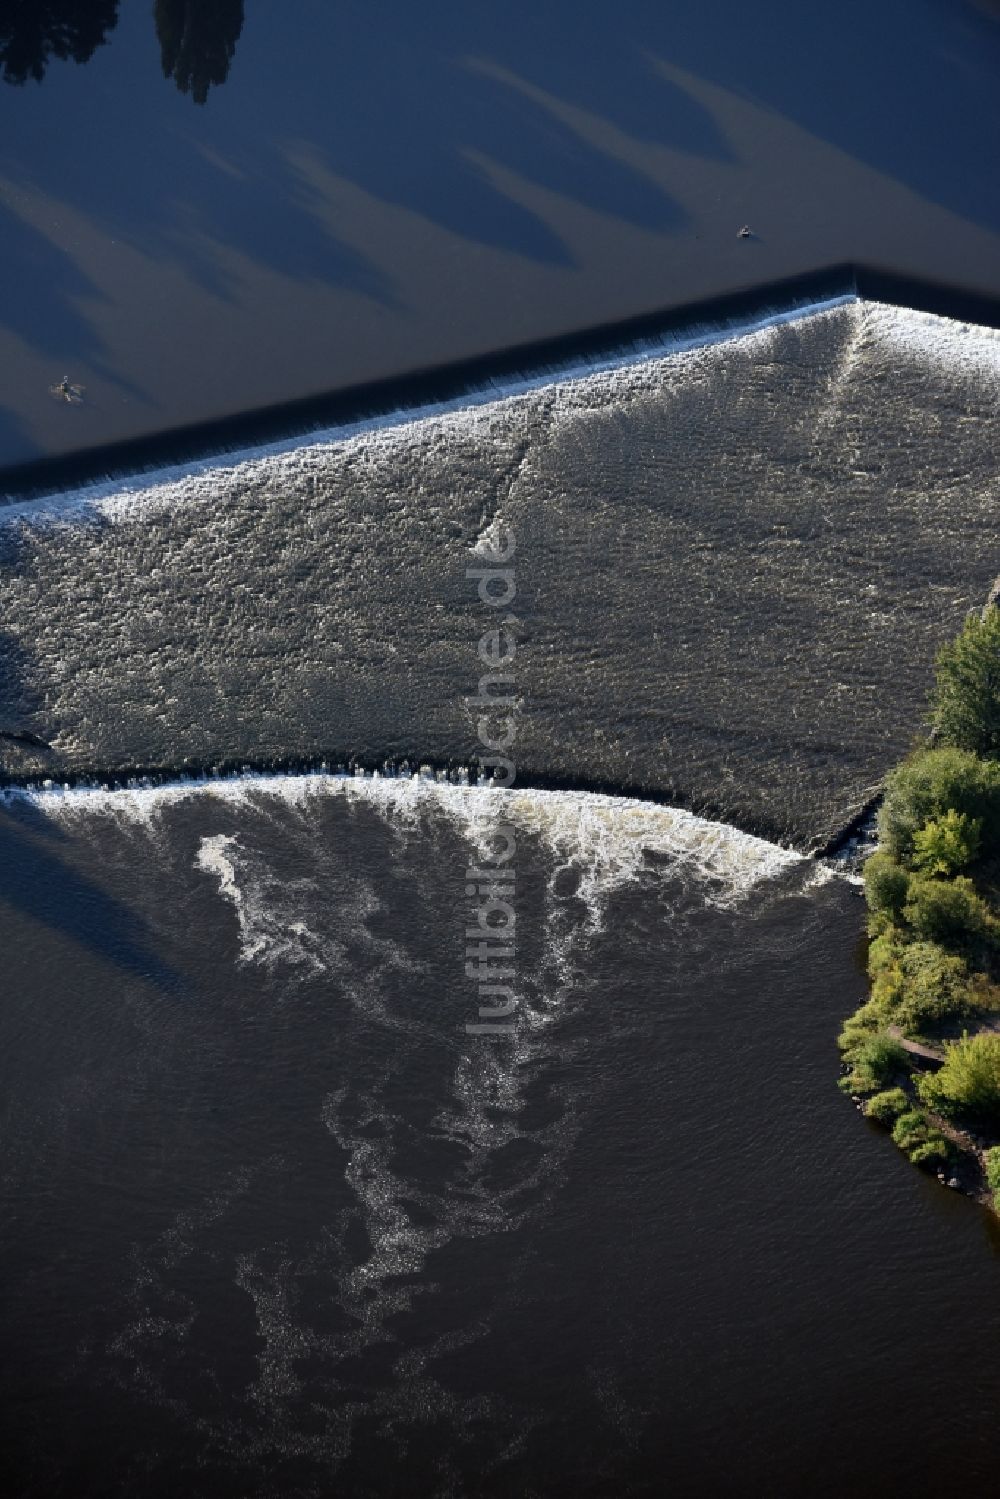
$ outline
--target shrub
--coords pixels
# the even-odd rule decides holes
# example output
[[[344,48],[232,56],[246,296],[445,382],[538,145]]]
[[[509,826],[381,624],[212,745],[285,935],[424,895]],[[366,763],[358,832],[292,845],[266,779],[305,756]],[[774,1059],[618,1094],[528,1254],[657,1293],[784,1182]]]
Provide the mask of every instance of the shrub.
[[[979,850],[982,828],[982,818],[974,818],[951,807],[939,817],[929,820],[913,834],[913,866],[931,875],[953,875],[974,861]]]
[[[900,1116],[911,1108],[910,1098],[902,1088],[897,1087],[890,1090],[880,1092],[869,1098],[863,1110],[866,1116],[886,1126],[892,1126]]]
[[[980,824],[982,841],[989,848],[1000,836],[1000,765],[958,748],[947,746],[919,751],[901,764],[888,778],[885,798],[879,814],[879,842],[896,862],[906,862],[913,855],[915,834],[930,822],[943,817],[951,809]]]
[[[869,1000],[847,1019],[838,1038],[838,1045],[843,1055],[845,1062],[853,1064],[860,1050],[882,1026],[879,1009],[873,1001]]]
[[[855,1069],[866,1071],[876,1082],[887,1082],[907,1068],[907,1054],[898,1041],[883,1032],[877,1032],[863,1045],[855,1059]]]
[[[924,1115],[920,1110],[911,1108],[897,1118],[892,1131],[892,1139],[901,1148],[909,1152],[926,1141],[930,1132]]]
[[[926,1139],[908,1152],[909,1158],[912,1163],[922,1168],[932,1170],[947,1163],[950,1152],[948,1142],[939,1133],[929,1133]]]
[[[964,1016],[975,1006],[978,991],[962,958],[931,942],[919,941],[904,945],[898,938],[893,942],[872,943],[872,951],[879,947],[874,962],[872,1002],[883,1025],[894,1022],[906,1033],[918,1034],[947,1020]]]
[[[854,1050],[851,1059],[852,1071],[844,1081],[845,1090],[857,1095],[876,1093],[907,1069],[907,1053],[896,1040],[881,1031],[866,1036]]]
[[[869,931],[876,936],[886,931],[901,920],[903,908],[906,900],[909,875],[886,851],[878,850],[868,858],[864,868],[865,897],[870,915]]]
[[[900,927],[890,926],[869,944],[867,964],[869,975],[874,981],[891,972],[898,964],[906,945],[907,937]]]
[[[1000,1193],[1000,1146],[989,1149],[985,1153],[985,1174],[987,1183],[996,1198]]]
[[[933,722],[941,737],[949,744],[980,755],[993,756],[1000,754],[1000,609],[990,608],[982,618],[970,615],[958,637],[941,648],[936,661],[936,688],[933,701]]]
[[[985,1152],[984,1165],[987,1184],[993,1194],[993,1202],[995,1210],[1000,1214],[1000,1147],[993,1147]]]
[[[1000,1033],[985,1032],[963,1038],[946,1046],[944,1062],[939,1072],[923,1076],[917,1085],[920,1095],[927,1104],[946,1113],[966,1113],[993,1119],[1000,1117]]]
[[[947,881],[920,875],[910,878],[903,912],[904,918],[917,937],[926,942],[967,947],[981,942],[991,930],[992,920],[989,908],[976,891],[972,881],[962,875]]]

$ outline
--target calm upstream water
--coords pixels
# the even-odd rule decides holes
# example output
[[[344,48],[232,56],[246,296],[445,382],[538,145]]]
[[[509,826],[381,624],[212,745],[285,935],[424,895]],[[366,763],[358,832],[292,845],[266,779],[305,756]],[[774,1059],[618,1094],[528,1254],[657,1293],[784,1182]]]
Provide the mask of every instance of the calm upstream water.
[[[995,0],[841,0],[833,12],[785,0],[672,0],[558,0],[485,3],[339,0],[24,0],[0,8],[0,469],[350,387],[759,286],[854,261],[996,298],[1000,295],[1000,206],[994,180],[1000,144],[1000,28]],[[86,388],[79,408],[51,399],[48,388],[65,374]]]
[[[794,853],[682,813],[612,798],[315,775],[103,792],[11,794],[0,812],[4,896],[2,1321],[5,1493],[42,1496],[609,1495],[985,1494],[1000,1456],[1000,1239],[984,1213],[919,1176],[836,1092],[832,1034],[860,988],[858,888]],[[464,968],[468,876],[501,821],[516,829],[516,1030],[503,1038],[468,1035],[478,999]]]

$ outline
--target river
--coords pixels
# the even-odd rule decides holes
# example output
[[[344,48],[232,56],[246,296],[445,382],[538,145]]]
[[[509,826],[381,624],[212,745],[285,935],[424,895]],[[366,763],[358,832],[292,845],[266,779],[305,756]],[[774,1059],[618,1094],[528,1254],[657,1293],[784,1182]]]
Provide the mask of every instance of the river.
[[[833,1033],[860,989],[858,887],[810,860],[672,810],[566,793],[499,792],[427,782],[311,776],[8,797],[4,813],[8,969],[0,1052],[5,1076],[3,1386],[9,1492],[46,1495],[615,1494],[986,1493],[997,1457],[994,1416],[1000,1392],[997,1232],[985,1213],[919,1175],[837,1092]],[[472,1035],[478,993],[464,971],[467,875],[500,820],[516,829],[517,1006],[510,1036]]]

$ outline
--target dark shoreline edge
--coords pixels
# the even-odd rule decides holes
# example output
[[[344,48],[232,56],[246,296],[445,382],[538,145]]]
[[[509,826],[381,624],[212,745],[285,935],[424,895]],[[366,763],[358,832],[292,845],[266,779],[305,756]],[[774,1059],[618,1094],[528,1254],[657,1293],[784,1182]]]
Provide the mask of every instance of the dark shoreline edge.
[[[57,457],[37,459],[0,470],[0,503],[34,498],[116,477],[133,478],[171,465],[220,459],[254,445],[303,439],[332,426],[383,418],[481,393],[492,383],[518,376],[526,378],[578,362],[594,361],[630,351],[628,346],[772,312],[791,312],[823,299],[854,296],[1000,329],[1000,300],[943,283],[931,283],[901,276],[887,269],[842,263],[781,281],[758,284],[718,298],[686,304],[533,343],[525,343],[457,363],[421,369],[387,379]]]

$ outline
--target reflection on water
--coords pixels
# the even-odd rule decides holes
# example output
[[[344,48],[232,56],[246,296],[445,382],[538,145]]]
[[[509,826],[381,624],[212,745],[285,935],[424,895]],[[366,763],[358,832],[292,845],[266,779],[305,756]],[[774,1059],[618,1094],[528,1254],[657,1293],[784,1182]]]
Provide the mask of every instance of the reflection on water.
[[[118,0],[5,0],[0,7],[0,75],[8,83],[24,84],[29,77],[40,83],[51,59],[72,59],[78,63],[88,62],[98,47],[105,43],[118,21]]]
[[[107,40],[119,21],[119,0],[5,0],[0,6],[0,74],[7,83],[23,84],[30,78],[41,83],[52,58],[86,64]],[[154,17],[164,76],[174,79],[180,91],[191,96],[196,104],[206,103],[210,87],[225,83],[244,22],[243,0],[155,0]]]
[[[118,8],[113,40],[89,68],[52,65],[42,87],[0,88],[0,275],[19,292],[0,307],[0,466],[77,451],[392,377],[853,261],[987,293],[996,283],[997,196],[984,191],[996,159],[1000,31],[968,5],[910,7],[904,68],[899,66],[898,5],[845,0],[835,24],[787,0],[773,0],[750,20],[736,0],[710,8],[632,0],[613,5],[471,6],[451,0],[420,8],[395,0],[379,8],[320,0],[247,8],[227,0],[144,0]],[[11,58],[54,7],[1,4],[10,77],[32,76]],[[75,416],[44,393],[65,372],[88,389],[88,403]],[[854,80],[852,108],[843,108],[843,78]],[[742,222],[753,224],[753,241],[736,237]]]
[[[218,86],[226,81],[244,21],[243,0],[155,0],[155,24],[160,45],[164,77],[173,77],[182,93],[190,93],[195,103],[205,104],[211,86]]]

